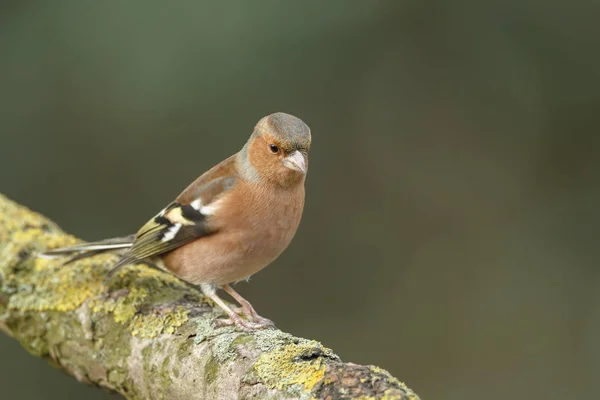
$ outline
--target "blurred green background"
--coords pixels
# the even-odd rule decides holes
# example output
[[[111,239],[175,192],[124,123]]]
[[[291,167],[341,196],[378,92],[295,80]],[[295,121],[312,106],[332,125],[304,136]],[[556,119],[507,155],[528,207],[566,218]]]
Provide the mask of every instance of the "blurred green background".
[[[242,147],[258,118],[276,111],[293,112],[312,127],[313,143],[304,219],[295,241],[278,261],[238,289],[283,330],[321,341],[348,361],[380,365],[399,377],[426,399],[444,400],[525,398],[546,399],[598,398],[597,378],[600,373],[600,252],[598,242],[600,187],[600,68],[598,3],[519,0],[496,2],[460,1],[267,1],[219,2],[11,1],[0,2],[0,190],[15,200],[49,216],[70,232],[90,241],[133,232],[199,174]],[[119,398],[79,383],[26,353],[16,342],[0,335],[0,383],[3,399]]]

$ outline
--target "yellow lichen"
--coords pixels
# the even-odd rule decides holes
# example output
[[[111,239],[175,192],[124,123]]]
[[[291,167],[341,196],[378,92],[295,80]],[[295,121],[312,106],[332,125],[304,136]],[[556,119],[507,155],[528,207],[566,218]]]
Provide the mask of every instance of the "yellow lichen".
[[[0,273],[5,279],[5,285],[16,283],[17,276],[12,269],[21,258],[21,253],[26,255],[32,252],[37,252],[52,248],[70,245],[77,241],[74,237],[64,234],[50,221],[44,217],[12,202],[0,194],[0,242],[4,245],[0,254]],[[59,286],[63,279],[68,278],[68,272],[57,276],[63,269],[59,261],[39,260],[34,263],[35,273],[47,268],[49,269],[47,274],[32,274],[25,268],[19,268],[18,283],[23,289],[30,285],[35,285],[36,290],[40,289],[45,290]],[[27,298],[27,294],[20,290],[19,295],[24,298],[25,303],[30,305],[38,303],[32,306],[37,309],[55,309],[55,307],[41,305],[43,298],[33,303]],[[69,303],[77,303],[80,301],[76,299]],[[18,306],[14,303],[19,299],[15,299],[12,306]],[[71,308],[67,304],[65,308]]]
[[[3,226],[0,230],[2,236],[0,236],[3,240],[8,237],[13,233],[25,227],[34,228],[50,224],[51,222],[39,214],[17,204],[9,200],[4,196],[0,194],[0,226]]]
[[[59,311],[63,312],[75,310],[88,298],[96,296],[102,292],[103,288],[102,279],[99,279],[99,272],[94,270],[90,262],[80,262],[77,267],[70,265],[63,265],[62,260],[48,260],[36,258],[32,264],[33,271],[28,273],[22,272],[18,275],[8,274],[8,285],[13,281],[17,282],[21,289],[11,296],[9,302],[9,308],[24,311]],[[22,249],[26,248],[28,243],[34,240],[38,242],[45,242],[46,237],[51,235],[39,229],[30,229],[22,232],[15,232],[12,238],[12,243],[15,248]],[[73,242],[67,236],[65,242]],[[19,257],[12,254],[13,260]]]
[[[147,288],[143,288],[132,287],[123,295],[114,299],[106,299],[96,298],[90,303],[91,310],[95,313],[101,312],[107,314],[112,314],[115,322],[125,325],[132,335],[147,338],[153,338],[160,334],[165,333],[171,334],[188,320],[188,311],[179,305],[173,309],[163,310],[159,313],[149,314],[144,314],[138,313],[140,306],[144,305],[149,295]]]
[[[157,315],[156,314],[144,315],[136,315],[128,325],[132,335],[144,338],[154,338],[158,335],[164,333],[171,334],[175,333],[176,328],[182,326],[188,319],[188,311],[179,306],[177,308],[166,313]]]
[[[65,234],[48,219],[17,204],[0,195],[0,275],[4,286],[15,288],[8,301],[9,309],[24,311],[52,311],[67,312],[75,310],[87,300],[92,313],[110,314],[116,322],[127,326],[133,336],[154,337],[161,333],[172,333],[188,320],[187,311],[180,307],[161,310],[159,314],[140,314],[139,309],[153,301],[150,297],[151,285],[127,285],[123,292],[112,293],[113,297],[108,295],[108,287],[105,282],[107,267],[114,264],[118,256],[108,253],[99,255],[70,264],[64,265],[64,258],[50,259],[41,259],[31,255],[47,250],[72,245],[81,241],[73,236]],[[136,266],[123,271],[124,276],[134,270],[138,279],[153,279],[152,286],[170,284],[185,286],[180,280],[173,276],[148,267]]]
[[[321,346],[316,342],[297,345],[293,344],[283,346],[276,349],[261,356],[254,367],[260,378],[268,387],[281,390],[290,385],[301,385],[306,392],[310,392],[314,386],[324,378],[325,372],[325,367],[320,358],[305,360],[301,358],[302,355],[313,350],[317,346]]]
[[[117,299],[94,299],[90,305],[91,310],[95,313],[102,312],[108,314],[112,314],[115,322],[123,324],[133,318],[137,311],[137,307],[142,304],[148,293],[144,288],[140,288],[132,287],[125,295],[115,298]]]

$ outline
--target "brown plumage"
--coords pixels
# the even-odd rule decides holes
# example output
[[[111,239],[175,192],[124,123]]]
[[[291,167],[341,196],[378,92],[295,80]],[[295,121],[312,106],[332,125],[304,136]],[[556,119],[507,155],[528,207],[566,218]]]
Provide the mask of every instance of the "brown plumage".
[[[304,206],[304,186],[311,140],[310,129],[299,119],[289,114],[277,113],[261,119],[243,149],[206,172],[189,185],[175,200],[142,227],[134,237],[125,237],[49,251],[43,255],[47,257],[76,253],[76,258],[109,250],[120,250],[124,255],[113,271],[137,260],[151,259],[168,271],[186,281],[200,286],[205,294],[222,307],[230,317],[222,323],[235,324],[243,329],[257,329],[273,323],[259,316],[248,302],[232,289],[228,284],[246,279],[274,261],[289,245],[299,226]],[[220,298],[215,291],[221,287],[239,302],[247,319],[243,319]]]

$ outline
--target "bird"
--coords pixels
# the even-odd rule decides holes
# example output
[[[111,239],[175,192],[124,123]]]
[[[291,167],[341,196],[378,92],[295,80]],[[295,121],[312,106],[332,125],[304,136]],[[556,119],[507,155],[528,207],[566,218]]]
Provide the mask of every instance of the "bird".
[[[260,119],[242,149],[202,174],[186,188],[169,204],[140,228],[136,234],[50,250],[39,255],[47,259],[72,255],[67,262],[109,251],[122,255],[110,272],[109,277],[126,265],[138,262],[150,261],[160,268],[197,287],[226,313],[228,317],[217,321],[220,326],[234,325],[243,330],[249,331],[274,326],[273,322],[259,315],[250,303],[232,288],[231,284],[246,280],[278,258],[289,245],[296,233],[302,217],[305,200],[305,182],[308,169],[308,155],[311,144],[311,130],[301,119],[290,114],[277,112]],[[221,288],[242,306],[233,308],[218,295]]]

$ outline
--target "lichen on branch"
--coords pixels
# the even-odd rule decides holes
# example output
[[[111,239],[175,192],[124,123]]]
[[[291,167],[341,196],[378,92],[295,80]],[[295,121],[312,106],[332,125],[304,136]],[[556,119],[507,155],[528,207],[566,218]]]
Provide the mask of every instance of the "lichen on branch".
[[[107,280],[107,273],[119,258],[115,255],[104,254],[65,265],[59,260],[40,259],[36,255],[45,250],[77,243],[78,239],[63,232],[50,220],[0,195],[0,329],[20,342],[30,353],[47,359],[79,380],[117,392],[130,399],[318,399],[418,399],[417,394],[381,368],[344,363],[329,349],[314,341],[295,337],[275,329],[241,332],[234,327],[215,327],[215,319],[223,316],[201,293],[173,276],[144,264],[127,266],[115,277]]]

